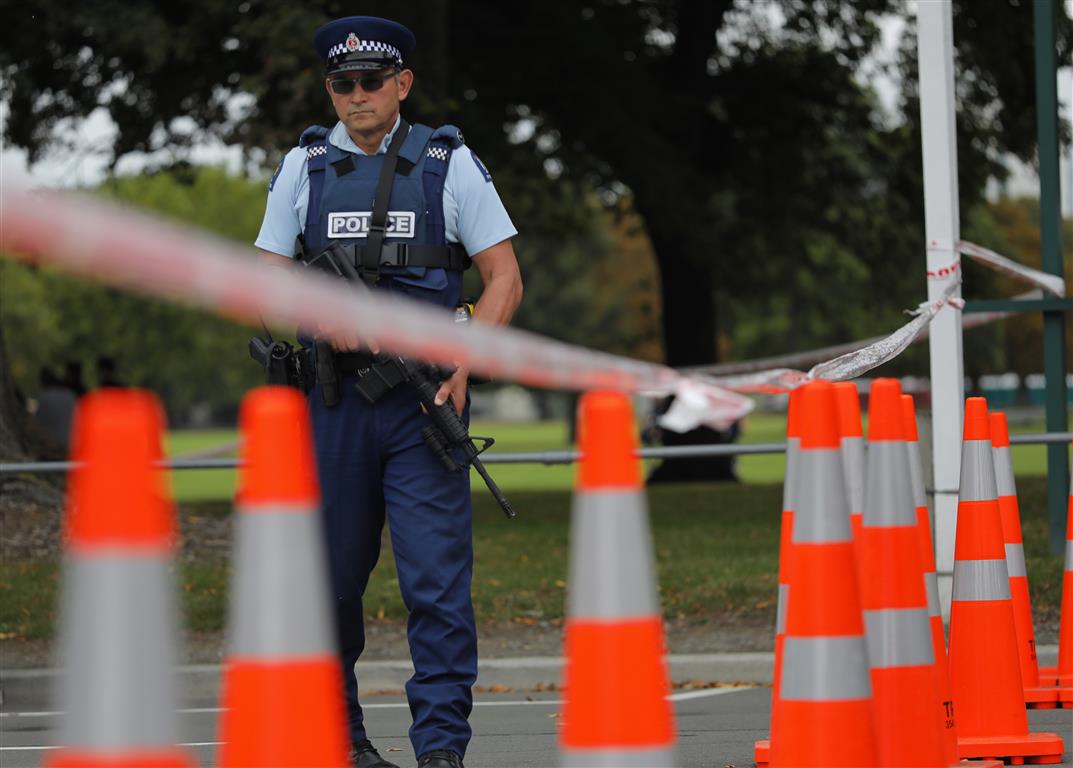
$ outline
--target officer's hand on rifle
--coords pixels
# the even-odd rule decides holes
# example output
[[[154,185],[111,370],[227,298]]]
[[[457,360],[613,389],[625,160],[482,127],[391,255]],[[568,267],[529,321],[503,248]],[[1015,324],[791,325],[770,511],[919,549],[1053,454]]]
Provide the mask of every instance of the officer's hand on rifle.
[[[334,325],[330,325],[318,322],[316,337],[329,339],[333,350],[339,352],[354,352],[364,349],[370,351],[374,354],[379,354],[379,346],[372,338],[359,339],[358,334],[349,329]]]
[[[449,399],[456,412],[461,416],[465,405],[468,380],[468,369],[459,366],[451,376],[442,382],[435,396],[435,405],[441,405]]]

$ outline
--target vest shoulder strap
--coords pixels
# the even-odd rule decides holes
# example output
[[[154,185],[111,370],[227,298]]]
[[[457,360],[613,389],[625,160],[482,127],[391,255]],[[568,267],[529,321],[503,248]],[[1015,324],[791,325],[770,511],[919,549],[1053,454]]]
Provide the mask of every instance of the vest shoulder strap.
[[[309,184],[308,193],[307,213],[304,231],[308,233],[315,232],[319,218],[319,210],[322,194],[327,155],[327,137],[330,129],[317,125],[313,125],[304,130],[299,139],[299,146],[306,149],[307,169]]]
[[[399,152],[399,158],[409,161],[411,167],[416,164],[420,159],[423,150],[433,133],[433,129],[423,124],[412,125],[404,143]]]
[[[446,224],[443,211],[443,197],[446,178],[452,152],[463,144],[462,132],[454,125],[444,125],[432,132],[427,144],[426,154],[422,182],[428,210],[427,223],[427,235],[430,242],[439,243],[446,242]]]

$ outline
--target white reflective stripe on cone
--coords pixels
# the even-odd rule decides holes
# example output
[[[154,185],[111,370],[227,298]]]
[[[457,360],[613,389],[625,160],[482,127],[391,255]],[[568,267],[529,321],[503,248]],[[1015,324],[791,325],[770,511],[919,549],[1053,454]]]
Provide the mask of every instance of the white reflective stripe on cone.
[[[1067,540],[1065,548],[1065,561],[1064,572],[1073,572],[1073,540]]]
[[[580,750],[573,748],[564,751],[561,757],[561,765],[571,768],[674,768],[677,763],[674,749],[639,749],[635,750],[619,749]]]
[[[661,614],[654,583],[654,567],[646,501],[640,491],[579,491],[575,493],[571,526],[570,584],[568,592],[568,615],[575,618],[615,618],[648,617]]]
[[[971,502],[997,500],[997,491],[995,480],[993,452],[989,441],[975,440],[963,441],[959,496],[959,501]]]
[[[783,701],[838,701],[868,699],[871,695],[866,642],[864,636],[808,637],[787,636],[784,641],[782,675],[779,695]]]
[[[922,461],[918,444],[915,440],[906,442],[908,457],[908,463],[914,508],[927,507],[927,501],[922,468]]]
[[[1005,552],[1008,574],[1010,578],[1027,576],[1024,552],[1022,543],[1014,543],[1010,544],[1005,544]]]
[[[67,666],[57,680],[57,699],[67,710],[60,729],[59,743],[74,747],[125,752],[133,748],[172,747],[178,742],[174,714],[177,702],[172,674],[177,634],[174,587],[169,560],[163,555],[133,555],[127,550],[95,550],[92,555],[69,555],[65,565],[60,656]]]
[[[787,625],[788,603],[790,588],[790,584],[778,584],[778,590],[776,624],[776,634],[785,634]]]
[[[319,515],[307,507],[267,505],[254,511],[240,507],[236,519],[230,626],[230,652],[237,656],[278,657],[335,654],[335,642],[328,602],[330,591]]]
[[[798,461],[800,453],[800,437],[788,437],[786,443],[786,469],[784,481],[784,488],[782,506],[782,510],[792,510],[797,493],[797,479],[800,474],[798,467]]]
[[[915,506],[911,490],[905,481],[909,477],[908,454],[902,441],[873,441],[869,447],[867,486],[869,491],[862,520],[863,526],[871,528],[914,527],[917,523]]]
[[[994,601],[1011,599],[1006,561],[1002,560],[962,560],[954,562],[952,601]]]
[[[794,509],[792,543],[825,543],[848,542],[852,539],[849,521],[849,511],[842,473],[842,453],[836,449],[810,449],[801,451],[799,458],[798,475],[811,480],[807,488],[799,488],[800,492]]]
[[[841,449],[844,467],[845,481],[850,513],[859,513],[863,511],[864,499],[866,466],[865,465],[865,446],[863,437],[842,437],[841,442]]]
[[[1006,446],[993,448],[993,458],[995,469],[996,486],[997,496],[1016,496],[1016,491],[1012,461],[1010,448]]]
[[[937,584],[937,574],[933,571],[924,573],[925,588],[927,599],[928,618],[941,616],[941,612]]]
[[[868,650],[871,667],[876,669],[912,666],[931,666],[934,662],[932,640],[927,610],[923,608],[864,610],[864,617]]]

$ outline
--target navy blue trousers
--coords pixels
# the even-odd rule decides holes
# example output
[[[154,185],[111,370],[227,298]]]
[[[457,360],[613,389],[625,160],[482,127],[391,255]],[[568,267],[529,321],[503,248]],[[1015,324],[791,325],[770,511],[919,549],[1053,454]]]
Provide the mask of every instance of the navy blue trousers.
[[[447,472],[424,442],[420,431],[430,423],[410,385],[399,385],[375,404],[369,404],[353,386],[354,378],[343,377],[341,403],[331,408],[325,407],[318,385],[309,397],[317,459],[349,729],[353,743],[366,738],[354,667],[365,646],[362,596],[379,555],[384,521],[388,522],[402,599],[409,613],[407,633],[415,673],[405,685],[413,722],[409,735],[417,756],[434,749],[448,749],[464,756],[472,732],[467,720],[472,708],[472,689],[477,673],[476,629],[471,596],[473,557],[469,473],[465,470]]]

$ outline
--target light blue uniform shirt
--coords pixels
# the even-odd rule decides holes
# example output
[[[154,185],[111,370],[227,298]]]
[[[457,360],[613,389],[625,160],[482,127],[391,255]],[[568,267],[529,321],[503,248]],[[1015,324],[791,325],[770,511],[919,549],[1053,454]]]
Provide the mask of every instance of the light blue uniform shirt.
[[[446,241],[461,244],[471,256],[514,236],[517,232],[490,178],[468,147],[464,145],[452,151],[444,186],[443,206]],[[303,231],[307,213],[309,192],[306,149],[297,147],[288,152],[269,191],[264,219],[255,244],[259,249],[294,258],[296,237]],[[353,141],[342,123],[338,122],[329,133],[328,140],[335,147],[355,154],[366,155]],[[399,124],[398,118],[392,129],[383,139],[377,154],[385,153]]]

